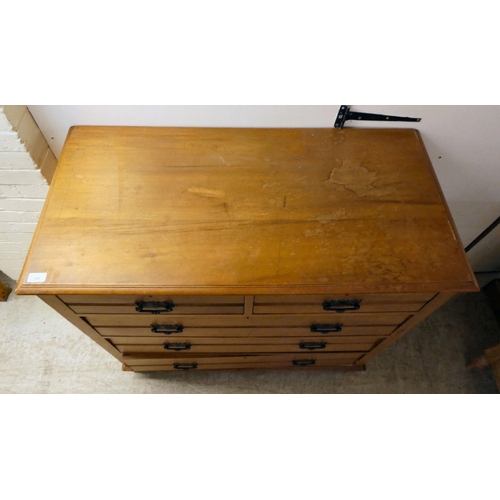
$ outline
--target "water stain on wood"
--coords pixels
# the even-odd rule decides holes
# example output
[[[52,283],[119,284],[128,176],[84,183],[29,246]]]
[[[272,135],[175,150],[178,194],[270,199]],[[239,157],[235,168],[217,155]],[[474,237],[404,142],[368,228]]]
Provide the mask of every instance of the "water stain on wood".
[[[330,183],[339,186],[360,196],[368,195],[375,196],[382,196],[390,193],[394,190],[389,187],[380,187],[373,185],[377,180],[378,173],[358,163],[348,159],[343,161],[339,167],[334,167],[331,171],[328,179],[325,180],[325,183]]]

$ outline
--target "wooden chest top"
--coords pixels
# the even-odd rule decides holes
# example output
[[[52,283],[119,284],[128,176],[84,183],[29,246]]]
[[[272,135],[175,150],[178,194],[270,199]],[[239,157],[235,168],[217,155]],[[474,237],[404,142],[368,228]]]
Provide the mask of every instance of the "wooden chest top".
[[[22,294],[88,293],[92,294],[165,293],[188,294],[281,294],[447,291],[476,291],[477,286],[418,131],[406,129],[223,129],[78,126],[71,128],[16,291]]]

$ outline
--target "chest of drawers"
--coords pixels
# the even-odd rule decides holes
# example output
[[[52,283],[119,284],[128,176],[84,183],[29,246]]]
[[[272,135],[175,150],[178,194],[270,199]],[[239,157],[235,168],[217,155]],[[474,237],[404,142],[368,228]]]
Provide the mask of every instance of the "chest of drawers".
[[[125,370],[150,371],[224,369],[364,369],[367,362],[458,292],[478,289],[449,212],[418,132],[410,129],[215,129],[120,127],[73,127],[68,135],[16,292],[37,295],[119,360]]]

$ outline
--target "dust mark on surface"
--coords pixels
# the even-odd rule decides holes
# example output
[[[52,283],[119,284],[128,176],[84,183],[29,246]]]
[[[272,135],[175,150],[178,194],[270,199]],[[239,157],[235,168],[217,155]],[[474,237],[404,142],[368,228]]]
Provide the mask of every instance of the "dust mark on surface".
[[[349,160],[341,161],[341,165],[332,169],[328,178],[324,182],[340,186],[360,196],[368,195],[377,196],[382,196],[390,193],[395,190],[390,187],[380,187],[372,185],[377,181],[377,172],[373,171],[359,163]]]
[[[225,196],[225,192],[221,190],[207,188],[199,187],[192,187],[187,189],[187,191],[193,194],[204,197],[213,198],[221,198]]]
[[[219,156],[219,157],[225,165],[229,165],[228,164],[226,161],[223,156]]]
[[[263,184],[263,188],[271,188],[275,187],[280,186],[281,183],[279,182],[268,182]]]

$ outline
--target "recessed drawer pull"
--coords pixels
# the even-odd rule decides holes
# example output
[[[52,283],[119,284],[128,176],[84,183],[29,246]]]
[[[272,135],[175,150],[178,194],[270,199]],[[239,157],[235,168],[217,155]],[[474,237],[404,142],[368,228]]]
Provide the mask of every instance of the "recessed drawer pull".
[[[324,342],[300,342],[299,344],[299,348],[302,349],[313,350],[320,349],[324,349],[328,343]]]
[[[177,351],[190,350],[191,346],[191,343],[164,343],[163,346],[165,350],[172,350]]]
[[[170,335],[175,333],[179,333],[183,332],[183,325],[179,324],[163,324],[165,325],[152,324],[151,327],[151,331],[154,333],[161,333],[166,335]]]
[[[316,360],[314,359],[303,359],[299,360],[293,360],[292,363],[293,366],[311,366],[316,364]]]
[[[313,332],[317,333],[326,334],[334,332],[338,332],[342,331],[343,324],[337,323],[335,324],[312,324],[310,327],[310,331]]]
[[[138,312],[144,312],[154,314],[159,314],[162,312],[171,312],[175,306],[173,302],[166,301],[158,302],[148,302],[140,301],[135,303],[135,310]]]
[[[197,363],[174,363],[173,368],[179,370],[185,370],[196,369],[198,365]]]
[[[341,312],[358,310],[360,307],[361,300],[331,300],[323,302],[323,309],[326,311]]]

